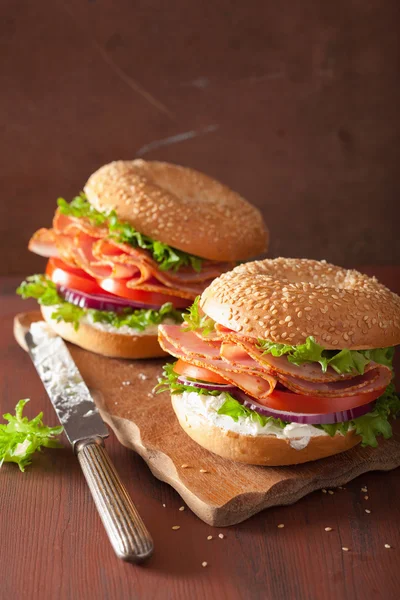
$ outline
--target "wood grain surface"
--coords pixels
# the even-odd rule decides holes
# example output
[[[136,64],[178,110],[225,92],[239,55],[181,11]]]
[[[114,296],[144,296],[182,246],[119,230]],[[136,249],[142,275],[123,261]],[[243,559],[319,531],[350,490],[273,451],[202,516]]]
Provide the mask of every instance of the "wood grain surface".
[[[261,208],[272,231],[270,255],[321,257],[342,264],[400,264],[398,150],[400,85],[398,76],[400,3],[396,0],[303,0],[284,7],[274,0],[232,1],[148,0],[141,2],[106,0],[1,0],[0,113],[3,117],[0,150],[0,171],[2,194],[0,205],[0,238],[1,274],[37,272],[43,261],[25,249],[33,230],[50,224],[58,196],[69,198],[79,192],[90,173],[109,160],[138,157],[165,160],[197,168],[222,180]]]
[[[172,488],[153,477],[144,461],[136,454],[121,446],[112,435],[107,444],[112,458],[132,497],[153,534],[156,546],[154,557],[144,568],[127,565],[115,559],[76,460],[65,439],[63,449],[43,451],[24,475],[13,465],[5,465],[0,472],[0,598],[20,600],[29,597],[45,600],[83,600],[180,599],[242,599],[349,600],[397,600],[400,580],[398,566],[400,546],[399,471],[368,473],[347,484],[343,490],[334,489],[333,494],[314,492],[292,506],[271,508],[241,524],[221,530],[212,528],[201,521],[187,508],[181,512],[182,500]],[[32,397],[27,413],[32,416],[42,409],[49,424],[56,424],[56,418],[29,358],[15,343],[12,332],[13,317],[18,311],[34,309],[35,303],[16,299],[13,295],[17,279],[2,279],[0,283],[0,413],[11,411],[20,397]],[[395,291],[400,292],[400,267],[364,269],[370,274],[374,273]],[[177,532],[170,529],[175,525],[181,525]],[[217,537],[220,531],[225,535],[224,540]]]
[[[169,391],[154,395],[153,389],[162,372],[166,359],[134,361],[111,359],[89,352],[68,343],[71,354],[92,394],[104,420],[108,423],[121,443],[140,454],[157,478],[171,485],[179,494],[191,510],[206,523],[213,526],[227,526],[237,524],[267,508],[291,504],[315,490],[343,486],[356,477],[369,471],[394,469],[400,466],[400,422],[394,424],[394,436],[381,444],[378,449],[356,447],[345,453],[301,465],[266,468],[241,464],[226,460],[207,451],[191,440],[179,425],[171,405]],[[26,313],[19,313],[14,319],[14,335],[19,344],[27,351],[25,337],[32,322],[43,320],[39,310]]]

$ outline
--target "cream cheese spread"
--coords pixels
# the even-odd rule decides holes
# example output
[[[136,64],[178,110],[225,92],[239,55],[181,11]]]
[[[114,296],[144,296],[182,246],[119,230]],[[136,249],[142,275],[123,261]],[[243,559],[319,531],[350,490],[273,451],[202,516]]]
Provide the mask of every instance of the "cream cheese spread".
[[[158,325],[151,325],[144,329],[145,330],[140,330],[124,325],[118,328],[108,323],[100,322],[95,322],[90,314],[89,314],[82,317],[81,322],[87,324],[96,329],[102,331],[115,334],[124,335],[135,336],[153,335],[157,335],[158,331]]]
[[[218,410],[222,406],[226,399],[225,393],[215,396],[207,395],[189,391],[186,391],[177,397],[184,403],[184,410],[187,422],[194,426],[202,422],[206,419],[215,426],[227,430],[244,435],[271,435],[281,439],[289,440],[291,447],[297,450],[305,449],[312,437],[323,436],[329,435],[323,430],[307,424],[289,423],[283,428],[278,427],[272,422],[268,422],[264,426],[259,422],[254,420],[249,417],[239,417],[237,421],[226,415],[218,414]]]

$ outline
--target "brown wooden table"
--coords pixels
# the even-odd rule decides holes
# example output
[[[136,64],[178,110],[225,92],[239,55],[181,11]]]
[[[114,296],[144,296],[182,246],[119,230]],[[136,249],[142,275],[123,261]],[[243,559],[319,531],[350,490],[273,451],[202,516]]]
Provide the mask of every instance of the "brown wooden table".
[[[154,537],[156,554],[145,566],[134,566],[123,563],[114,556],[75,457],[64,438],[64,449],[44,451],[23,475],[15,465],[4,465],[0,473],[0,598],[15,600],[25,598],[86,600],[164,599],[298,599],[347,600],[377,598],[387,600],[399,598],[400,518],[400,471],[367,474],[331,494],[315,492],[293,506],[270,509],[237,526],[223,530],[214,529],[202,522],[188,510],[178,511],[183,503],[176,492],[154,478],[142,460],[132,452],[122,448],[112,435],[107,444],[113,460]],[[12,411],[18,399],[28,397],[33,399],[26,413],[32,416],[43,409],[46,423],[56,424],[55,415],[28,356],[16,345],[12,333],[12,315],[35,305],[15,298],[13,294],[17,279],[2,279],[0,283],[0,378],[1,384],[0,413]],[[363,269],[370,274],[374,274],[395,291],[400,292],[400,266]],[[170,529],[177,524],[181,526],[179,532]],[[334,531],[326,532],[324,527],[332,527]],[[367,494],[360,489],[365,486],[369,489]],[[217,537],[222,530],[224,539]]]

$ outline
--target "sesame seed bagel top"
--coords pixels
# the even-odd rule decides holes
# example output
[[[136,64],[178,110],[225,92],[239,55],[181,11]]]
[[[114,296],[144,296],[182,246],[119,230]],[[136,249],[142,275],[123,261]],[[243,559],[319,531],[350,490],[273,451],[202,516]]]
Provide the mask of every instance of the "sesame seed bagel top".
[[[102,211],[114,209],[120,220],[126,221],[142,233],[176,248],[204,258],[221,261],[231,261],[248,259],[267,250],[268,233],[260,212],[243,198],[226,186],[200,172],[187,168],[167,163],[137,159],[130,161],[116,161],[102,167],[90,177],[84,189],[89,202],[98,210]]]
[[[392,346],[400,343],[400,298],[375,279],[353,270],[347,270],[318,260],[277,258],[243,264],[217,278],[202,294],[200,304],[205,313],[220,324],[246,336],[294,345],[303,344],[308,336],[313,336],[318,343],[328,349],[366,349]]]

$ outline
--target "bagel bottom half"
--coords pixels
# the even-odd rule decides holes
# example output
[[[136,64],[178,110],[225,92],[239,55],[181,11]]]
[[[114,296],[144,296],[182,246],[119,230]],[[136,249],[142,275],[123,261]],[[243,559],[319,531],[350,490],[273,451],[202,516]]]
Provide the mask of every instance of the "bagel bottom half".
[[[59,322],[51,318],[51,314],[55,311],[53,306],[41,306],[41,311],[44,319],[59,336],[68,341],[73,343],[82,348],[104,356],[116,358],[134,359],[151,358],[165,356],[166,354],[159,345],[156,334],[148,335],[129,335],[104,331],[96,328],[88,323],[80,323],[78,330],[75,330],[72,324],[61,321]]]
[[[188,419],[180,395],[171,394],[172,406],[183,430],[197,443],[208,450],[224,458],[243,463],[255,465],[276,466],[299,464],[323,458],[349,450],[360,442],[361,438],[351,431],[344,435],[338,434],[334,436],[323,435],[311,438],[307,446],[301,450],[297,450],[290,446],[289,439],[280,439],[272,435],[244,435],[216,426],[204,417],[198,417],[194,420]]]

